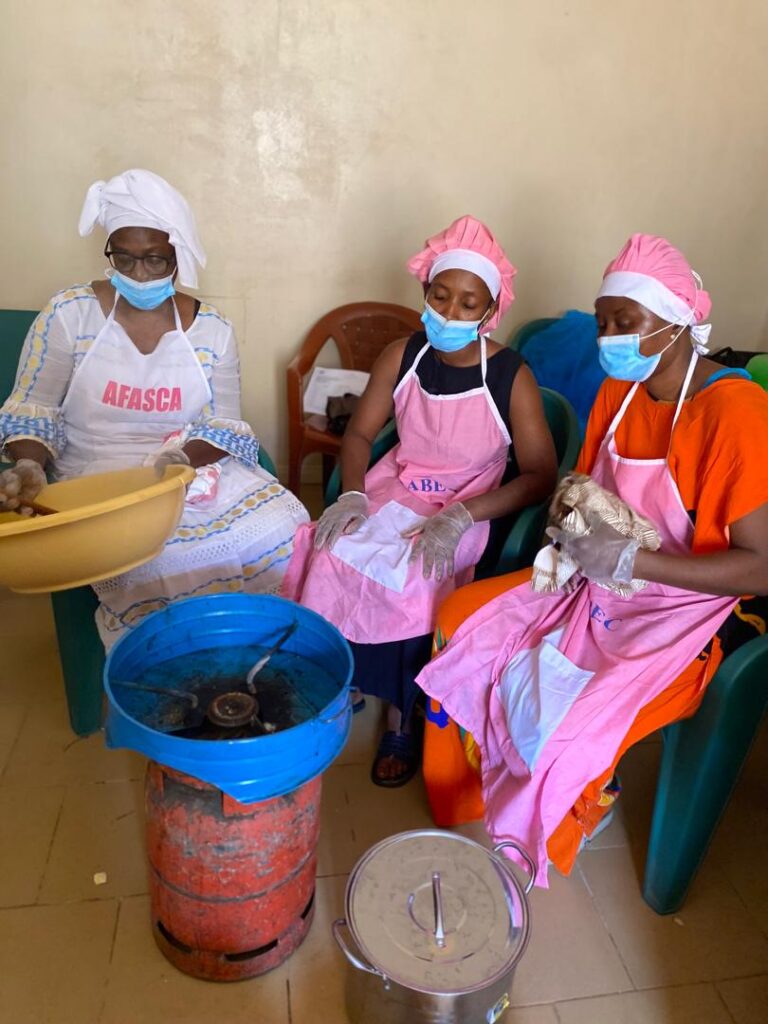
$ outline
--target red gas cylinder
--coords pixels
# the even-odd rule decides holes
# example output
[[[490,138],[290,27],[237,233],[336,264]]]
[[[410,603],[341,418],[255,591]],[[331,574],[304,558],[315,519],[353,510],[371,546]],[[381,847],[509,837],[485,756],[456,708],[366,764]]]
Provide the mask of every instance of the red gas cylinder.
[[[220,981],[239,980],[259,975],[279,965],[301,944],[310,926],[313,914],[321,786],[320,776],[283,796],[254,804],[241,804],[214,787],[151,761],[146,776],[147,845],[153,930],[158,947],[177,968],[196,977]]]

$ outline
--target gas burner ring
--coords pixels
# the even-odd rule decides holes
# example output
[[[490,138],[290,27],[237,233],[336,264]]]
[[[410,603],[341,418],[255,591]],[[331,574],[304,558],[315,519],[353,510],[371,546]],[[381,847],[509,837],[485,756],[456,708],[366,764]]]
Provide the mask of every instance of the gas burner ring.
[[[209,705],[206,713],[209,720],[216,726],[233,728],[248,724],[258,715],[259,708],[258,701],[251,695],[235,691],[221,694],[213,699]]]

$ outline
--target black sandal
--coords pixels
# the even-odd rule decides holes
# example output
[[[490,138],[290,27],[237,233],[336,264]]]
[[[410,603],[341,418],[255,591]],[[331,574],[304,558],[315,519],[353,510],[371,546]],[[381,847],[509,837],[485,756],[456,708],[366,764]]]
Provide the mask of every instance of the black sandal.
[[[419,767],[419,745],[416,738],[412,733],[400,733],[393,731],[386,731],[381,738],[371,770],[371,779],[374,784],[386,788],[396,788],[404,785],[412,779]],[[406,769],[396,776],[388,778],[381,777],[378,773],[382,761],[390,757],[394,757],[406,763]]]

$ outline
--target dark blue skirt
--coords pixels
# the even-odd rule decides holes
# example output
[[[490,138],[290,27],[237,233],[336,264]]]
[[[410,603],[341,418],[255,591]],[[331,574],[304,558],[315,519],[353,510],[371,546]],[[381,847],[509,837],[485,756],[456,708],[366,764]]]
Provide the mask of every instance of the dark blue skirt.
[[[399,641],[376,644],[350,643],[354,659],[354,670],[352,686],[359,688],[363,693],[378,697],[398,707],[406,718],[411,712],[420,690],[415,681],[416,677],[429,660],[431,655],[432,633]]]

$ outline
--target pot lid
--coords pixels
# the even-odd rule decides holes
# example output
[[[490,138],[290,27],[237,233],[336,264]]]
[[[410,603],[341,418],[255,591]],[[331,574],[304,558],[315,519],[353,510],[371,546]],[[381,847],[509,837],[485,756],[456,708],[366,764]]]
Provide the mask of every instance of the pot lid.
[[[522,954],[528,939],[529,921],[526,897],[506,858],[462,836],[437,830],[422,830],[395,835],[373,847],[357,864],[346,887],[347,920],[358,947],[374,968],[388,978],[411,989],[433,993],[457,993],[482,988],[509,971]]]

